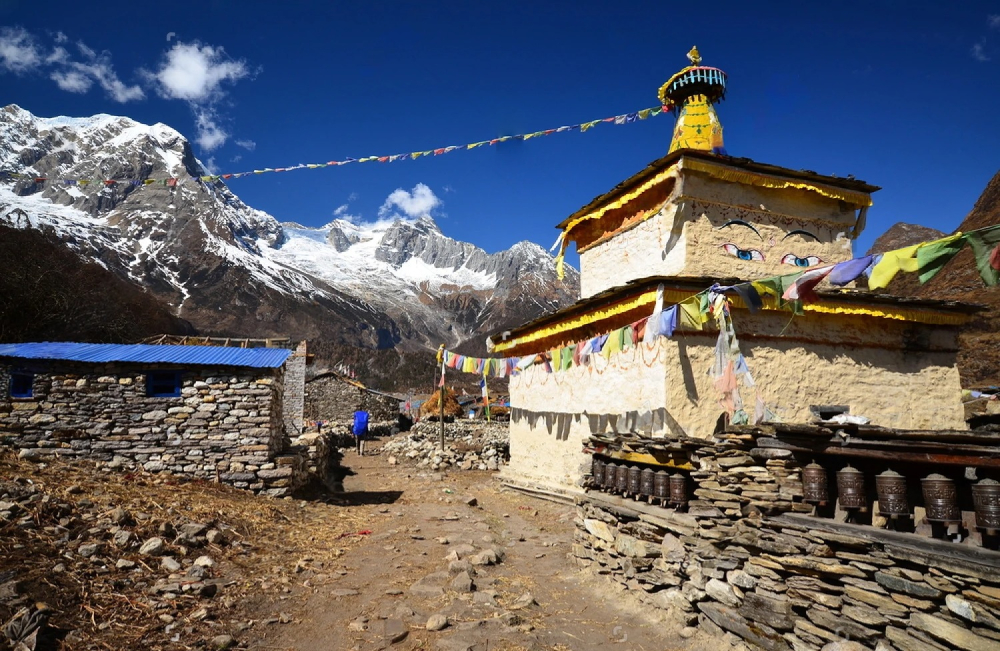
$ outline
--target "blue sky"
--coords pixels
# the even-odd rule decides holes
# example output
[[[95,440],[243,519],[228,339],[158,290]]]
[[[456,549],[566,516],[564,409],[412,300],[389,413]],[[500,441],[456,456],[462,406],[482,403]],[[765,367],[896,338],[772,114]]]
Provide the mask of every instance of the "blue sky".
[[[729,73],[729,98],[719,107],[728,153],[788,167],[856,177],[881,186],[856,253],[897,220],[954,230],[1000,165],[1000,6],[995,2],[766,3],[566,2],[225,2],[218,0],[169,5],[103,2],[99,10],[74,3],[0,0],[0,104],[15,103],[40,116],[116,113],[147,123],[166,122],[192,139],[198,157],[220,173],[416,151],[563,126],[655,106],[658,86],[687,62],[683,55],[696,43],[706,63]],[[666,152],[674,118],[667,114],[629,125],[612,125],[413,161],[259,175],[229,182],[240,198],[280,219],[318,227],[339,215],[374,221],[391,195],[397,209],[430,210],[446,234],[497,252],[524,238],[548,247],[557,236],[556,222]]]

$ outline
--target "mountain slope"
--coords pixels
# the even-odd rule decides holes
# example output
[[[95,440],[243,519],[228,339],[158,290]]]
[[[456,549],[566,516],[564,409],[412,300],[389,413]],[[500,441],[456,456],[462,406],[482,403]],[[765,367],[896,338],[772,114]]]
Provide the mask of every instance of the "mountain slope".
[[[986,311],[963,329],[960,335],[959,366],[964,386],[1000,385],[1000,286],[986,287],[977,270],[974,257],[970,249],[966,246],[932,279],[924,285],[920,285],[915,274],[899,274],[887,289],[895,294],[930,298],[965,301],[985,305]],[[1000,171],[991,180],[969,214],[955,230],[964,232],[1000,224]],[[913,241],[899,242],[887,247],[878,245],[884,238],[880,237],[873,249],[882,251],[941,237],[945,234],[934,231],[930,237],[921,237]]]
[[[19,208],[28,216],[14,225],[23,228],[51,228],[59,239],[85,259],[96,261],[117,275],[149,289],[202,332],[233,336],[290,336],[364,347],[428,350],[443,342],[453,346],[469,340],[482,342],[489,332],[519,324],[576,299],[579,277],[573,269],[564,283],[556,280],[551,257],[538,246],[525,241],[495,255],[445,236],[429,216],[362,226],[339,220],[319,229],[306,228],[247,206],[224,183],[202,183],[197,179],[206,173],[183,135],[163,124],[148,126],[123,117],[100,115],[87,118],[39,118],[12,104],[0,110],[0,170],[25,176],[0,180],[0,216]],[[126,179],[117,183],[67,184],[60,179],[107,179]],[[165,178],[178,178],[177,186],[162,184]],[[35,183],[34,176],[52,179]]]
[[[0,342],[50,341],[74,341],[116,343],[131,342],[160,333],[193,334],[190,325],[172,314],[168,308],[147,292],[115,276],[97,264],[83,262],[68,249],[39,231],[16,229],[0,224],[0,260],[16,260],[0,276]]]

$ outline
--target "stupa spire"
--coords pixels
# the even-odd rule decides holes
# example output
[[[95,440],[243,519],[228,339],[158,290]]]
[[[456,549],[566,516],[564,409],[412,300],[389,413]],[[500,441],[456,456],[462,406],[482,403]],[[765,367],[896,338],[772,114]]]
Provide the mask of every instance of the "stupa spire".
[[[723,142],[723,128],[713,105],[725,98],[727,75],[722,70],[701,65],[702,58],[696,46],[686,53],[691,65],[674,74],[659,90],[659,99],[664,106],[674,109],[678,116],[669,150],[689,149],[725,153]]]

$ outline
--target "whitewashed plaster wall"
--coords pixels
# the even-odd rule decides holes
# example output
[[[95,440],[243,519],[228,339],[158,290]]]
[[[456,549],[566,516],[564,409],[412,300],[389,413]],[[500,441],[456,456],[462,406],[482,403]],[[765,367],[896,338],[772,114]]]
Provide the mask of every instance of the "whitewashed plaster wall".
[[[623,414],[630,411],[646,412],[664,407],[666,399],[666,340],[661,339],[650,348],[642,346],[615,354],[607,361],[598,355],[590,366],[580,366],[556,373],[547,373],[542,365],[533,366],[510,380],[511,405],[535,413],[555,412],[567,414],[578,414],[579,418],[550,419],[551,431],[544,418],[512,420],[510,426],[510,463],[505,473],[514,478],[566,489],[576,489],[590,463],[590,456],[583,453],[583,445],[592,432],[586,414]],[[662,435],[662,429],[652,434]]]

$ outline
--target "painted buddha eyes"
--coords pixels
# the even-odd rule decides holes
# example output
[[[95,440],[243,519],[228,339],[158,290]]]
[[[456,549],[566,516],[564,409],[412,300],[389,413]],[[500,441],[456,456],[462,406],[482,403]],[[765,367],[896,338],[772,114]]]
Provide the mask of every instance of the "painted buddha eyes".
[[[728,254],[741,260],[748,261],[765,261],[765,256],[760,250],[750,248],[744,249],[731,242],[722,244],[721,248]],[[809,268],[824,262],[817,256],[812,255],[800,257],[792,253],[787,253],[780,260],[781,264],[785,264],[801,268]],[[726,222],[718,228],[723,229],[735,226],[744,227],[755,233],[763,241],[763,237],[756,227],[746,221],[738,219],[733,219]],[[781,241],[793,236],[801,236],[821,242],[818,236],[808,231],[798,229],[787,232]],[[773,238],[769,245],[774,246]]]
[[[752,261],[763,261],[764,259],[762,252],[756,249],[743,249],[732,243],[727,243],[720,246],[729,254],[741,260]]]
[[[811,267],[821,263],[822,259],[816,256],[811,256],[799,257],[794,254],[790,253],[783,256],[780,263],[800,267]]]

